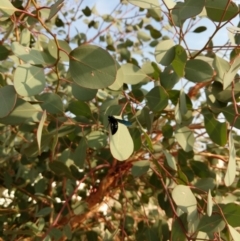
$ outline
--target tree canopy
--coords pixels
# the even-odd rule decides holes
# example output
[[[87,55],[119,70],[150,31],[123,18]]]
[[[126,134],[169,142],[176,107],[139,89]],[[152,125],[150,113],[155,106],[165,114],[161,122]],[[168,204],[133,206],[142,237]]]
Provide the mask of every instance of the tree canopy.
[[[0,0],[0,157],[0,240],[70,240],[105,241],[116,240],[167,241],[214,240],[239,241],[240,214],[239,197],[240,190],[239,169],[240,154],[239,133],[240,126],[239,111],[240,83],[238,74],[240,65],[239,6],[232,0],[188,0],[177,2],[170,0],[133,0],[109,1],[116,6],[107,14],[100,13],[98,5],[90,5],[88,0],[65,1],[35,0]],[[220,33],[226,38],[226,42],[221,42]]]

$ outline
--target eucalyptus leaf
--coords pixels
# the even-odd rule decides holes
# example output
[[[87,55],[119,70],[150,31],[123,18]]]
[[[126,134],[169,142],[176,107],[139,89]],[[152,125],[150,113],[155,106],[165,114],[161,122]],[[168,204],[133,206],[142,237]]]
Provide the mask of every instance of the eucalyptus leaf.
[[[5,87],[0,88],[0,107],[1,111],[0,114],[0,118],[2,118],[8,115],[13,109],[16,103],[17,99],[17,95],[13,86],[9,85],[7,86],[3,86]]]
[[[83,45],[71,51],[69,56],[70,58],[70,62],[69,71],[72,78],[75,83],[83,87],[93,89],[104,88],[110,86],[115,80],[117,72],[116,63],[108,52],[97,46],[91,45]]]

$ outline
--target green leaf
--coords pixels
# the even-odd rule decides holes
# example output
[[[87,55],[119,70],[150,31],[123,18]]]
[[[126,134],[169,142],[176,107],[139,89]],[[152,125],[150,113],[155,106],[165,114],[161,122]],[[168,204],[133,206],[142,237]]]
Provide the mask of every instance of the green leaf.
[[[40,115],[37,114],[40,113],[38,109],[34,108],[34,106],[27,102],[21,99],[17,99],[16,104],[12,112],[7,116],[3,118],[0,118],[0,123],[2,123],[10,125],[19,125],[24,123],[37,122],[40,120]]]
[[[226,122],[222,123],[215,119],[212,113],[205,113],[204,116],[204,122],[206,130],[209,136],[213,142],[221,146],[223,146],[226,144],[227,140],[227,124]]]
[[[29,30],[26,28],[27,29],[23,29],[21,32],[20,40],[20,44],[23,46],[25,46],[25,47],[30,45],[31,34]]]
[[[141,133],[139,129],[137,128],[133,128],[129,129],[131,135],[134,143],[134,151],[138,151],[141,148],[142,144],[141,137]]]
[[[138,67],[135,65],[128,63],[127,64],[123,64],[120,68],[123,74],[123,80],[122,80],[124,83],[133,85],[149,81],[149,77],[145,74],[143,70],[142,70]]]
[[[37,133],[37,139],[39,151],[39,156],[41,152],[41,140],[43,128],[45,121],[47,117],[46,111],[44,110],[40,121],[38,126]]]
[[[91,16],[91,10],[87,5],[84,10],[83,8],[82,11],[84,14],[84,15],[88,17]]]
[[[156,45],[155,52],[155,57],[157,62],[165,66],[167,66],[171,64],[175,56],[175,49],[173,48],[174,44],[173,40],[161,40],[157,46]]]
[[[238,204],[234,203],[228,203],[230,204],[223,205],[221,209],[229,225],[233,226],[234,227],[239,227],[240,225],[240,208]]]
[[[175,108],[175,112],[174,110],[175,115],[175,119],[178,124],[184,124],[186,125],[190,123],[192,119],[192,111],[187,109],[190,107],[189,106],[189,101],[191,104],[191,101],[185,93],[184,90],[181,89],[179,97],[179,100]],[[188,100],[188,104],[187,102]]]
[[[168,95],[164,88],[160,86],[157,86],[150,90],[150,92],[146,95],[147,103],[148,107],[149,105],[150,110],[154,111],[155,112],[164,110],[165,108],[168,104]]]
[[[50,240],[60,240],[60,239],[62,236],[62,231],[60,229],[56,228],[53,227],[50,231],[49,233],[52,239]],[[43,240],[46,241],[48,240]]]
[[[74,83],[72,83],[72,93],[75,98],[81,101],[89,101],[93,99],[96,95],[97,93],[97,89],[90,89],[82,87]]]
[[[159,231],[159,227],[151,227],[147,228],[145,232],[146,233],[146,237],[147,239],[145,240],[155,241],[159,241],[160,239]],[[160,227],[162,228],[162,224]]]
[[[88,147],[93,149],[96,150],[100,149],[101,148],[106,147],[107,143],[107,138],[106,134],[100,131],[92,131],[88,136],[87,134]]]
[[[218,101],[223,102],[221,106],[219,107],[225,107],[228,103],[232,101],[232,96],[234,93],[234,96],[237,100],[240,95],[240,83],[235,83],[234,85],[234,89],[232,89],[232,85],[231,85],[224,90],[222,90],[222,84],[221,86],[221,90],[216,93],[216,97]],[[237,75],[235,79],[238,78]],[[217,81],[216,83],[218,83]]]
[[[239,241],[240,239],[240,233],[235,229],[229,225],[228,224],[228,228],[231,235],[233,239],[233,241]]]
[[[167,160],[167,162],[169,166],[170,167],[174,170],[177,171],[176,161],[174,157],[166,150],[163,150],[163,152]]]
[[[207,27],[204,26],[200,26],[196,28],[196,30],[195,28],[193,32],[195,33],[199,33],[203,32],[207,30]]]
[[[235,127],[239,129],[240,129],[240,118],[238,118],[235,120],[235,114],[236,116],[235,109],[235,108],[233,104],[229,104],[231,105],[226,106],[228,107],[222,108],[222,112],[229,123],[233,124],[234,119],[235,121],[234,126]],[[240,113],[240,107],[237,106],[238,113]]]
[[[48,44],[48,50],[52,57],[54,57],[56,60],[58,57],[58,53],[59,55],[60,61],[69,61],[69,59],[68,55],[71,51],[71,49],[68,43],[62,40],[57,40],[57,44],[55,41],[56,40],[50,40]]]
[[[0,7],[0,18],[1,20],[5,20],[5,18],[8,18],[16,11],[18,10],[13,6],[9,0],[1,0]]]
[[[237,73],[240,67],[240,58],[238,55],[238,57],[234,59],[234,61],[231,66],[227,73],[224,74],[223,81],[223,89],[225,89],[231,85],[231,84],[234,80],[235,76]]]
[[[89,105],[82,101],[72,101],[69,105],[68,109],[69,109],[70,112],[77,116],[81,116],[90,117],[92,116],[91,110],[89,106]]]
[[[145,42],[152,40],[151,39],[151,38],[148,33],[144,32],[146,31],[139,30],[137,33],[138,40],[139,39]]]
[[[210,234],[213,234],[215,232],[220,232],[225,227],[225,223],[223,219],[219,214],[213,213],[210,217],[206,215],[202,216],[198,225],[197,230],[200,231]]]
[[[188,186],[181,185],[177,185],[173,190],[172,193],[172,197],[177,206],[184,212],[189,214],[196,211],[197,207],[197,203],[196,199],[191,190]]]
[[[192,160],[190,162],[191,167],[193,170],[195,174],[196,175],[201,178],[208,178],[210,176],[214,178],[215,178],[215,173],[209,169],[208,165],[204,162],[200,161]]]
[[[171,138],[173,134],[173,127],[169,124],[165,124],[162,128],[162,132],[164,137],[167,138]]]
[[[87,241],[98,241],[98,233],[94,231],[90,231],[86,232]]]
[[[142,109],[137,112],[135,116],[139,126],[140,126],[140,131],[141,129],[142,133],[145,133],[145,131],[143,127],[146,127],[149,132],[151,132],[152,128],[153,119],[154,115],[153,114],[147,106],[144,106]]]
[[[72,240],[72,232],[71,228],[69,224],[68,224],[63,227],[63,231],[67,239]]]
[[[107,88],[114,90],[117,90],[121,89],[122,85],[123,87],[123,83],[124,77],[123,68],[121,68],[119,67],[117,71],[117,74],[116,79],[114,83]]]
[[[222,22],[231,20],[233,17],[237,15],[239,10],[237,5],[233,2],[232,1],[230,5],[228,1],[229,0],[206,0],[205,7],[207,12],[207,16],[213,21],[218,22]]]
[[[159,78],[159,76],[161,72],[161,70],[158,65],[154,62],[146,61],[144,64],[143,62],[142,69],[146,74],[147,75],[152,78],[156,80],[160,79]]]
[[[212,67],[206,62],[202,60],[198,59],[195,59],[187,61],[185,69],[185,78],[195,83],[198,82],[203,82],[210,81],[212,78],[214,73]]]
[[[147,10],[147,14],[148,18],[149,16],[156,20],[156,21],[160,21],[162,16],[162,12],[160,8],[151,8]]]
[[[37,212],[39,213],[36,213],[35,217],[44,217],[50,214],[53,210],[52,208],[48,207],[44,208],[42,208],[42,209]]]
[[[131,98],[134,98],[132,99],[138,102],[142,102],[144,100],[144,96],[143,92],[139,89],[134,89],[129,93],[129,96],[131,96]]]
[[[162,36],[161,32],[154,28],[151,28],[150,31],[151,37],[154,39],[158,39]]]
[[[178,180],[177,184],[181,184],[185,185],[189,183],[187,176],[179,169],[178,168],[178,171],[177,182]]]
[[[160,81],[163,88],[167,90],[171,90],[179,80],[179,78],[177,74],[176,75],[175,71],[171,71],[173,70],[172,66],[169,66],[165,68],[163,72],[160,73]]]
[[[95,89],[104,88],[110,86],[114,82],[116,77],[117,71],[116,63],[112,57],[108,52],[97,46],[91,45],[83,45],[70,52],[69,72],[74,82],[79,85],[86,88]]]
[[[160,6],[158,0],[147,0],[149,1],[141,0],[126,0],[130,3],[144,9],[155,8],[159,8],[160,10]]]
[[[10,173],[5,172],[7,173],[3,173],[3,177],[4,185],[5,185],[7,189],[11,189],[12,188],[13,180],[12,176],[10,175],[8,174]]]
[[[51,20],[60,10],[64,3],[64,0],[58,0],[58,1],[51,5],[50,10],[49,17],[48,15],[48,20]]]
[[[187,60],[187,55],[185,50],[181,45],[177,45],[173,48],[175,48],[175,56],[171,64],[172,65],[175,72],[177,73],[178,77],[183,77],[185,74],[185,67]]]
[[[203,8],[205,4],[205,0],[197,0],[199,1],[191,0],[187,0],[184,2],[177,2],[176,6],[173,8],[172,13],[172,17],[173,21],[176,26],[181,27],[183,23],[186,19],[194,17],[202,12]]]
[[[185,152],[188,152],[193,150],[194,142],[195,144],[195,139],[193,134],[191,130],[187,127],[181,127],[176,130],[176,132],[175,137],[177,141],[182,148]]]
[[[207,204],[207,215],[209,216],[213,215],[212,214],[213,200],[212,199],[211,192],[209,189],[208,193]]]
[[[224,179],[225,184],[226,186],[230,186],[234,181],[236,176],[237,167],[236,166],[236,152],[234,144],[233,134],[231,130],[229,133],[229,159],[226,173]]]
[[[0,45],[0,61],[3,60],[5,60],[8,56],[10,52],[4,45]]]
[[[73,154],[73,158],[74,162],[76,165],[77,166],[82,169],[84,168],[84,164],[86,159],[87,153],[87,147],[88,147],[86,138],[81,138],[81,139],[78,145]]]
[[[213,190],[214,189],[216,185],[215,180],[214,178],[205,178],[201,176],[201,179],[197,180],[197,181],[194,186],[198,189],[202,190],[200,191],[204,191],[206,192],[210,190]]]
[[[36,139],[28,145],[23,151],[23,154],[27,156],[28,157],[34,157],[38,156],[39,152],[39,149],[37,139]],[[54,134],[52,133],[46,133],[48,134],[43,133],[41,139],[41,147],[42,151],[44,149],[48,150],[51,142],[53,140]]]
[[[186,236],[184,232],[185,229],[186,231],[186,227],[183,227],[182,224],[186,224],[188,221],[187,222],[187,218],[186,214],[183,214],[179,217],[175,217],[175,218],[172,225],[171,240],[182,241],[186,241]]]
[[[17,99],[17,95],[13,86],[12,85],[8,85],[1,88],[0,89],[0,118],[2,118],[8,115],[13,109],[16,103]]]
[[[70,169],[61,161],[53,161],[49,163],[49,168],[54,174],[58,176],[63,176],[71,179],[75,179],[74,178],[71,173]]]
[[[149,171],[150,164],[149,160],[141,160],[143,161],[139,160],[141,161],[134,162],[132,167],[131,172],[134,177],[138,177],[146,173],[147,173],[148,169]]]
[[[180,103],[177,103],[177,104],[174,111],[175,119],[177,124],[181,124],[182,122],[182,117],[180,109]]]
[[[61,99],[57,94],[51,93],[44,93],[41,95],[36,97],[37,100],[42,101],[41,105],[42,109],[47,111],[48,113],[55,114],[59,114],[63,113],[63,104]]]
[[[14,86],[17,93],[22,96],[32,96],[40,93],[44,90],[45,86],[45,75],[43,69],[29,64],[22,64],[24,65],[19,65],[16,70],[14,76]]]
[[[31,64],[42,65],[46,64],[45,62],[46,54],[43,52],[36,49],[31,48],[23,46],[17,42],[13,42],[11,47],[14,54],[22,60],[27,63]]]
[[[187,152],[186,153],[183,149],[179,149],[178,151],[178,155],[177,159],[178,157],[178,162],[181,166],[185,166],[187,165],[187,161],[193,159],[194,155],[194,152],[193,151]]]
[[[217,73],[216,80],[221,81],[219,82],[223,83],[224,75],[229,71],[230,67],[230,66],[229,62],[222,58],[217,55],[215,55],[213,63],[213,66]]]

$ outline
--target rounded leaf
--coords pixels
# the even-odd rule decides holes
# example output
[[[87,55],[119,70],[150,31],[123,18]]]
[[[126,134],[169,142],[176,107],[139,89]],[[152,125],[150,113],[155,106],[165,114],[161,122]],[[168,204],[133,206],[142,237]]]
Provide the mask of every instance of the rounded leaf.
[[[46,64],[45,61],[47,56],[46,53],[43,52],[36,49],[30,48],[22,45],[17,42],[13,42],[11,47],[14,54],[22,60],[27,63],[32,64],[37,64],[42,65]]]
[[[221,22],[228,21],[232,19],[233,17],[237,15],[239,10],[237,5],[232,1],[231,1],[230,5],[228,0],[207,0],[205,4],[206,12],[207,10],[207,15],[212,21]]]
[[[162,111],[168,104],[168,95],[164,88],[160,86],[156,86],[146,95],[147,103],[150,109],[151,110],[155,112],[160,111]]]
[[[188,79],[188,80],[196,83],[197,82],[203,82],[211,80],[214,73],[212,67],[206,62],[202,60],[198,59],[195,59],[187,61],[185,69],[185,78]]]
[[[62,40],[57,40],[58,43],[56,44],[57,43],[53,40],[50,40],[48,44],[48,50],[52,57],[54,57],[56,60],[58,56],[58,50],[59,52],[59,56],[61,61],[69,61],[69,58],[67,54],[70,53],[71,49],[67,42],[66,42]],[[60,48],[59,50],[57,44],[58,44]],[[61,50],[61,49],[65,51],[64,52],[62,51]]]
[[[181,127],[176,130],[176,136],[175,134],[176,139],[181,147],[182,147],[185,152],[188,152],[192,150],[194,145],[195,140],[193,132],[187,127]]]
[[[4,45],[0,45],[0,60],[3,60],[7,58],[10,52]]]
[[[226,122],[222,123],[217,120],[212,113],[205,113],[204,116],[204,122],[206,130],[209,136],[213,142],[219,145],[223,146],[226,144],[227,140],[227,124]]]
[[[14,76],[14,86],[17,93],[22,96],[32,96],[40,93],[44,90],[45,84],[45,77],[43,69],[29,64],[22,64],[24,65],[19,65],[16,70]]]
[[[70,112],[77,116],[81,116],[90,117],[92,115],[90,107],[84,102],[82,101],[74,101],[70,103],[68,108]]]
[[[117,67],[115,61],[108,52],[99,47],[91,45],[83,45],[70,52],[70,61],[69,72],[74,82],[79,85],[83,87],[92,89],[105,88],[111,85],[115,80],[117,71]]]
[[[95,150],[105,147],[107,144],[107,138],[106,134],[100,131],[92,131],[88,136],[87,134],[88,147],[93,149]]]
[[[72,83],[72,93],[75,98],[82,101],[87,101],[91,100],[96,96],[97,92],[97,90],[95,89],[91,89],[82,87],[74,83]]]
[[[13,110],[11,111],[9,115],[3,118],[0,118],[0,123],[2,123],[10,125],[19,125],[23,123],[32,122],[34,121],[37,122],[40,120],[40,115],[37,115],[40,113],[38,109],[34,108],[35,107],[28,102],[27,102],[21,99],[17,99],[16,103]]]
[[[127,63],[128,64],[123,64],[120,69],[122,70],[123,74],[123,81],[124,83],[134,85],[139,83],[148,81],[149,79],[149,78],[140,68],[133,64]]]
[[[117,74],[116,79],[114,83],[107,88],[114,90],[119,90],[123,85],[123,81],[124,77],[123,70],[124,69],[120,68],[117,70]]]
[[[172,194],[173,199],[178,207],[184,212],[192,213],[197,207],[197,203],[196,199],[191,190],[188,186],[180,185],[178,185],[173,189]]]
[[[1,88],[0,89],[0,118],[2,118],[8,115],[13,109],[16,103],[17,97],[17,95],[13,86],[12,85],[8,85]]]
[[[70,170],[66,164],[61,161],[53,161],[49,163],[49,169],[55,174],[59,176],[64,176],[69,178],[73,178],[74,179],[72,175]]]
[[[131,172],[134,177],[138,177],[144,174],[149,170],[150,164],[149,160],[141,160],[143,161],[138,161],[133,163],[133,168],[132,166]]]
[[[57,94],[51,93],[44,93],[41,95],[36,97],[37,101],[38,100],[43,102],[40,104],[43,110],[45,110],[50,113],[53,114],[58,114],[63,113],[63,104],[61,99]]]
[[[175,50],[171,48],[175,45],[174,44],[173,40],[169,39],[167,40],[163,40],[159,42],[160,43],[156,46],[155,53],[155,57],[157,62],[165,66],[170,65],[173,59],[174,59],[175,51]]]

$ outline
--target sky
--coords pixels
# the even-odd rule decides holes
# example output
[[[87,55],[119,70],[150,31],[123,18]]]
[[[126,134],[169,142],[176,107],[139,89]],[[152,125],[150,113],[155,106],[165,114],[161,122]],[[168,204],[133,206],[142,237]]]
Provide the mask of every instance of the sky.
[[[211,36],[215,29],[214,23],[208,19],[206,18],[202,18],[196,26],[196,27],[201,26],[207,26],[207,30],[204,32],[204,36],[201,32],[201,38],[199,38],[200,35],[192,32],[187,34],[186,37],[187,42],[190,49],[201,49],[204,45],[207,39]],[[121,1],[119,0],[83,0],[82,2],[81,9],[86,7],[87,6],[91,7],[95,5],[97,10],[100,14],[110,14],[113,10],[116,5]],[[228,35],[229,33],[226,28],[232,24],[228,24],[222,28],[216,35],[213,40],[214,41],[214,45],[222,45],[226,43],[229,37]],[[234,20],[232,22],[236,27],[239,21],[239,17],[237,16]],[[79,26],[79,22],[77,27],[79,30],[83,29],[87,29],[87,27],[84,23],[83,26]],[[235,4],[240,4],[240,0],[234,0]],[[70,3],[72,1],[77,3],[81,0],[73,0],[68,2]],[[87,33],[91,35],[91,32],[96,32],[91,30]],[[129,4],[128,8],[133,6]],[[160,4],[163,1],[159,0]]]
[[[198,34],[193,32],[189,32],[186,36],[186,41],[189,49],[193,50],[197,50],[201,49],[212,34],[215,29],[214,23],[210,20],[206,18],[201,18],[198,23],[192,30],[200,26],[205,26],[208,28],[205,32]],[[91,7],[95,6],[99,15],[106,14],[110,14],[116,6],[121,1],[119,0],[83,0],[80,9],[83,9],[87,6]],[[213,38],[213,42],[215,46],[220,46],[224,45],[228,41],[230,32],[226,28],[232,25],[229,23],[220,30]],[[75,24],[75,28],[72,28],[72,32],[76,34],[76,28],[80,32],[87,32],[88,39],[96,34],[96,30],[92,28],[93,29],[88,29],[88,26],[81,21],[84,19],[88,19],[84,16]],[[147,47],[144,48],[144,53],[151,61],[155,61],[154,55],[149,54],[148,52],[154,52],[154,50]],[[76,5],[81,1],[79,0],[65,1],[66,7],[72,6],[74,1]],[[240,19],[238,15],[231,23],[236,27]],[[225,53],[225,49],[217,54],[220,56]],[[160,26],[154,21],[150,24],[155,24],[157,29]],[[128,3],[127,9],[131,8],[134,6]],[[240,0],[233,1],[237,4],[240,4]],[[98,40],[93,43],[98,44],[99,42],[99,38],[96,39]],[[128,14],[134,15],[134,11],[132,11]],[[80,10],[78,16],[82,14],[82,11]],[[148,46],[148,43],[144,43],[144,46]],[[187,27],[187,22],[183,25]],[[160,4],[163,1],[159,0]],[[135,12],[139,10],[136,8]],[[151,84],[149,88],[152,88]],[[135,56],[133,57],[140,58]],[[179,86],[176,87],[179,88]],[[105,23],[108,24],[110,23]]]

